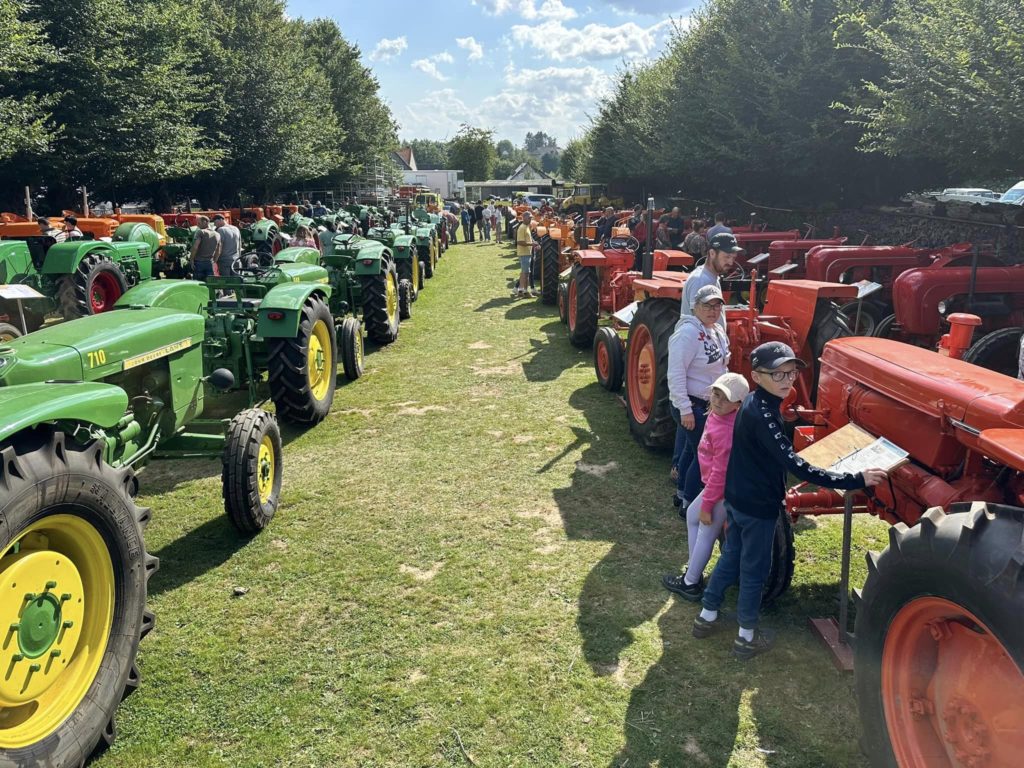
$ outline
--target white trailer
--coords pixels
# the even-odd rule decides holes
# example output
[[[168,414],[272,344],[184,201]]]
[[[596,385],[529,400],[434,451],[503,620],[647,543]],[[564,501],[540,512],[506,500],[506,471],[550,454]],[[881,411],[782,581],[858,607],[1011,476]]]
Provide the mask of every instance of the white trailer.
[[[415,171],[403,171],[403,184],[408,185],[414,185],[427,188],[440,194],[444,200],[459,199],[465,199],[465,191],[464,172],[460,170],[417,170]]]

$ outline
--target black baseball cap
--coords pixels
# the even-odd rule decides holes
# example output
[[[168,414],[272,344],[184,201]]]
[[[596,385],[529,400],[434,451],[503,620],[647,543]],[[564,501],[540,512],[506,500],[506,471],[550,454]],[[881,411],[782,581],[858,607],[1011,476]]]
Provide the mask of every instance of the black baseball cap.
[[[744,249],[738,245],[736,238],[732,233],[720,233],[712,237],[709,243],[709,247],[716,250],[735,253],[742,252]]]
[[[211,219],[215,221],[219,219],[222,220],[226,220],[225,216],[220,213],[216,213]]]
[[[794,350],[789,346],[780,341],[762,343],[751,352],[751,364],[753,369],[773,371],[787,362],[795,362],[798,368],[806,368],[806,364],[803,360],[796,356]]]

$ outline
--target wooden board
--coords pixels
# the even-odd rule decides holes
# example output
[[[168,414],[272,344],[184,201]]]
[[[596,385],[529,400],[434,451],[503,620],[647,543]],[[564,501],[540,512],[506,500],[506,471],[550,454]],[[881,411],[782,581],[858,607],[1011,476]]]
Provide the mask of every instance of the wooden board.
[[[823,468],[827,468],[838,460],[868,446],[876,440],[875,436],[855,425],[850,423],[830,434],[799,452],[799,457],[812,465]]]

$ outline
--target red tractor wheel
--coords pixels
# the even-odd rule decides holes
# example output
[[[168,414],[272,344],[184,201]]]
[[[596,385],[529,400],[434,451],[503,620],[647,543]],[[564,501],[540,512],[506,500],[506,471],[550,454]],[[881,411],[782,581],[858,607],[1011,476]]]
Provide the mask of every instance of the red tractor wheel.
[[[83,258],[74,272],[61,278],[58,295],[61,314],[68,319],[109,311],[128,288],[127,281],[120,268],[105,255],[98,253],[90,253]]]
[[[621,339],[615,331],[608,327],[600,327],[595,337],[593,350],[595,370],[599,384],[608,391],[616,392],[621,388],[624,374],[624,355]]]
[[[647,299],[639,304],[630,326],[626,348],[626,390],[627,412],[631,434],[646,448],[659,450],[671,448],[674,442],[676,426],[671,416],[667,374],[668,362],[668,342],[679,316],[679,302],[668,299]]]
[[[566,283],[560,283],[557,290],[557,302],[560,321],[564,324],[568,324],[568,292]]]
[[[586,348],[592,345],[597,329],[599,313],[599,281],[596,270],[591,267],[582,267],[577,264],[573,266],[568,287],[568,316],[569,336],[571,343],[578,347]]]
[[[901,524],[890,530],[890,545],[884,552],[868,554],[868,578],[859,600],[856,620],[855,685],[864,734],[864,747],[873,766],[923,768],[1018,764],[1024,740],[1021,729],[1006,724],[1024,722],[1024,627],[1020,620],[1024,607],[1024,509],[997,504],[953,504],[948,514],[940,508],[931,508],[913,529]]]

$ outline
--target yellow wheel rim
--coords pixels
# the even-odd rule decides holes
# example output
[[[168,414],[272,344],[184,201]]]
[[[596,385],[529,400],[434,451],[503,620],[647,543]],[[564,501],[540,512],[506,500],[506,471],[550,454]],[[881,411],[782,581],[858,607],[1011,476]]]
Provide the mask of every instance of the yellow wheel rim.
[[[321,320],[317,320],[313,327],[309,342],[307,369],[308,382],[313,397],[318,401],[322,401],[327,395],[330,385],[330,378],[335,368],[328,326]]]
[[[4,637],[0,647],[0,749],[14,749],[34,745],[55,731],[79,706],[97,675],[108,642],[114,609],[115,591],[112,561],[102,535],[88,521],[73,515],[59,514],[45,517],[19,533],[0,558],[0,608]]]
[[[414,290],[419,291],[419,262],[418,257],[414,254],[412,261],[412,276],[413,286]]]
[[[364,354],[364,339],[362,327],[360,326],[356,334],[356,344],[355,355],[356,367],[361,370],[363,366]]]
[[[387,310],[389,319],[393,321],[398,309],[398,305],[397,288],[394,275],[388,271],[386,279],[386,294]]]
[[[260,444],[257,463],[257,488],[261,504],[266,504],[269,500],[273,489],[275,470],[275,461],[273,444],[269,435],[265,435]]]

